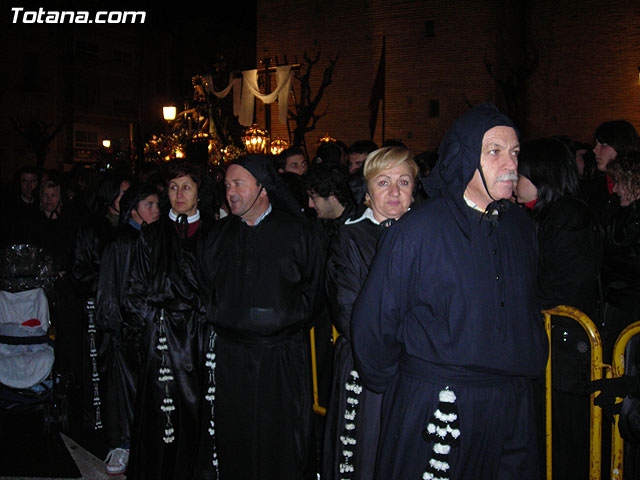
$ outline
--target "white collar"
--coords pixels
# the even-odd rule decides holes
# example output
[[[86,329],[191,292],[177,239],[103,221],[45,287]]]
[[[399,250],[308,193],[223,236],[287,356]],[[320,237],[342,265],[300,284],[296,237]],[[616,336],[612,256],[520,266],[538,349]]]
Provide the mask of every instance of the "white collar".
[[[370,221],[376,225],[380,225],[379,221],[375,219],[373,212],[371,208],[367,208],[364,212],[360,218],[353,220],[350,219],[345,222],[345,225],[349,225],[353,224],[358,223],[366,219],[370,220]]]
[[[188,217],[187,218],[187,223],[191,224],[200,220],[200,214],[199,210],[196,210],[196,213]],[[170,209],[169,214],[169,218],[173,221],[175,222],[179,216],[174,213],[173,209]]]

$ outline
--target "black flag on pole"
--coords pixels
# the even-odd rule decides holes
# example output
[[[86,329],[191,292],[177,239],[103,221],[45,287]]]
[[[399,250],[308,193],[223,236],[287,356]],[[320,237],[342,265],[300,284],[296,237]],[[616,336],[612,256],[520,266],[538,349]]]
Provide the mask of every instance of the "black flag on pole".
[[[370,115],[369,128],[370,126],[370,139],[373,140],[377,121],[380,100],[385,101],[385,75],[386,37],[383,37],[383,44],[382,51],[376,76],[372,91],[369,105]]]

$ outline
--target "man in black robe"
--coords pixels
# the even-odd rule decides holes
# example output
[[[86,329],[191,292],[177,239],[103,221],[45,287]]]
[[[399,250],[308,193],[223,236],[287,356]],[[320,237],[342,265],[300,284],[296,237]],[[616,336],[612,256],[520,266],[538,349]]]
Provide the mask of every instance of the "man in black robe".
[[[521,209],[507,201],[517,178],[518,137],[513,123],[492,105],[482,105],[460,117],[445,137],[439,149],[439,160],[427,183],[429,199],[403,217],[382,236],[366,282],[352,312],[352,339],[356,362],[364,384],[373,391],[384,392],[380,440],[375,479],[441,478],[486,480],[540,477],[531,379],[543,373],[547,358],[547,341],[535,294],[536,274],[536,237],[533,223]]]
[[[229,166],[226,175],[226,194],[232,214],[215,224],[203,246],[205,285],[209,290],[208,319],[215,327],[215,443],[219,460],[220,478],[264,479],[269,478],[297,480],[314,477],[311,444],[312,395],[310,375],[309,332],[323,273],[324,257],[317,232],[300,214],[295,202],[266,157],[251,154]]]

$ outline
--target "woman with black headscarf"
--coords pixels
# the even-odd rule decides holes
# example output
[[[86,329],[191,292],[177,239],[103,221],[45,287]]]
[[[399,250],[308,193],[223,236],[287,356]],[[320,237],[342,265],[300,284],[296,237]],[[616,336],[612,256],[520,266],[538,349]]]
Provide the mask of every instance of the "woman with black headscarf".
[[[205,478],[212,474],[211,451],[205,445],[207,421],[201,411],[204,401],[207,373],[205,367],[205,350],[208,333],[200,284],[197,274],[195,247],[208,223],[198,208],[201,171],[194,164],[182,163],[173,166],[169,172],[168,194],[171,207],[168,215],[143,230],[134,253],[125,304],[131,315],[123,322],[126,335],[140,334],[140,363],[136,405],[132,432],[131,455],[127,474],[128,478],[170,479]],[[198,452],[201,447],[202,457]]]

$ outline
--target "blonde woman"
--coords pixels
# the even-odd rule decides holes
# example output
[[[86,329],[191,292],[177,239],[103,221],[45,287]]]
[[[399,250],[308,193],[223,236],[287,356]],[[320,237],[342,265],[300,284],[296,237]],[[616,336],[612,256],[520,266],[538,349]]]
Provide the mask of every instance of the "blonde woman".
[[[323,455],[323,478],[371,479],[373,475],[378,437],[381,395],[366,390],[359,379],[352,355],[350,324],[352,307],[366,278],[370,264],[375,253],[378,238],[384,230],[408,211],[413,201],[418,168],[409,151],[401,147],[386,147],[371,152],[365,160],[363,172],[366,184],[365,204],[367,208],[360,218],[349,220],[340,229],[332,246],[327,268],[327,286],[334,310],[333,317],[340,335],[335,344],[334,373],[331,401],[328,410]]]

